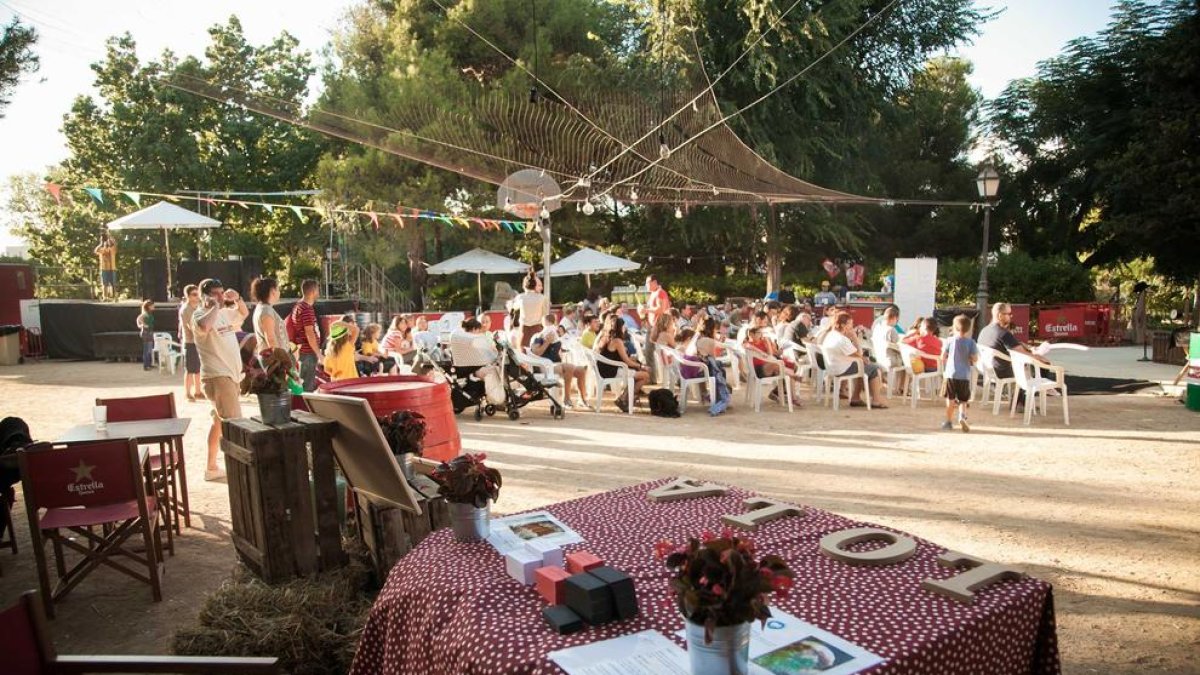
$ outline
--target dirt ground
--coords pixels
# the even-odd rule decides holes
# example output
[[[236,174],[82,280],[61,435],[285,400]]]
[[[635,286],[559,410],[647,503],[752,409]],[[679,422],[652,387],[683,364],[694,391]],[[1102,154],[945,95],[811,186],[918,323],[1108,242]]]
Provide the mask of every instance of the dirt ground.
[[[928,401],[915,410],[894,403],[890,410],[824,409],[809,399],[792,415],[775,406],[755,415],[735,391],[735,409],[716,421],[696,409],[678,421],[652,418],[643,410],[631,419],[606,406],[605,413],[569,413],[564,421],[551,420],[544,408],[531,410],[518,423],[499,417],[476,423],[466,415],[458,420],[465,448],[487,452],[504,474],[505,486],[496,511],[516,511],[665,476],[685,475],[741,486],[775,497],[902,529],[950,548],[1015,565],[1054,584],[1062,658],[1065,673],[1198,673],[1200,664],[1200,416],[1164,395],[1072,396],[1070,428],[1064,426],[1055,401],[1050,416],[1025,427],[1017,420],[976,410],[971,434],[937,431],[939,410]],[[152,603],[148,588],[107,569],[98,571],[59,605],[59,618],[50,624],[61,653],[166,653],[172,631],[193,621],[204,595],[225,579],[237,562],[230,541],[226,484],[202,481],[208,407],[178,399],[181,415],[194,419],[185,441],[194,526],[176,541],[177,555],[166,562],[163,603]],[[36,438],[51,439],[72,425],[88,421],[93,398],[181,391],[174,378],[145,373],[135,364],[55,362],[0,369],[0,416],[19,415],[29,422]],[[0,607],[37,585],[24,510],[19,501],[14,516],[21,547],[19,555],[0,554]]]

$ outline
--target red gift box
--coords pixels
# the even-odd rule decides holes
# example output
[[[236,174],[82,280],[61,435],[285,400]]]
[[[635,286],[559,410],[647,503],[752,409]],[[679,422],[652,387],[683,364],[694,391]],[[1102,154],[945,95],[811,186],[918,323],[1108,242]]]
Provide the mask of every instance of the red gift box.
[[[534,571],[535,583],[538,593],[551,605],[558,605],[563,603],[565,598],[564,591],[564,582],[571,575],[561,567],[551,566],[544,566]]]
[[[592,569],[604,565],[603,561],[591,553],[586,551],[580,551],[566,555],[567,570],[571,573],[576,574],[586,572]]]

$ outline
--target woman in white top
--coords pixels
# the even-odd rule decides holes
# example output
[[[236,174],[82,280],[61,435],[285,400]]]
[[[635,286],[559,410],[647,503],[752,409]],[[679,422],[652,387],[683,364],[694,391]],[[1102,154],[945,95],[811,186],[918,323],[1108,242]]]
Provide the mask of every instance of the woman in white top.
[[[536,290],[538,280],[535,274],[531,272],[523,281],[523,287],[524,291],[513,299],[510,306],[518,311],[518,323],[521,333],[520,342],[517,348],[522,349],[529,345],[534,336],[542,330],[543,317],[549,313],[549,304],[546,297]]]
[[[820,343],[825,356],[825,369],[832,376],[850,375],[865,372],[871,389],[872,407],[886,409],[886,405],[882,404],[884,397],[881,385],[880,368],[875,364],[868,362],[858,347],[852,316],[847,312],[839,311],[832,320],[832,328],[825,333]],[[867,404],[861,400],[862,393],[852,387],[850,406],[861,407]]]

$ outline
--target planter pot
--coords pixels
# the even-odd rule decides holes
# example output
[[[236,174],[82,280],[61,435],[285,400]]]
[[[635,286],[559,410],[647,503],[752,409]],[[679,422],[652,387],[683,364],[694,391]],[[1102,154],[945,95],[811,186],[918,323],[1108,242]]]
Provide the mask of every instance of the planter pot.
[[[489,507],[476,507],[472,504],[448,503],[451,524],[456,540],[463,542],[476,542],[485,540],[489,532]]]
[[[280,425],[290,422],[291,404],[291,394],[257,394],[262,422],[268,425]]]
[[[685,620],[691,675],[746,675],[748,671],[748,653],[751,624],[748,622],[736,625],[718,627],[714,629],[711,643],[705,644],[705,629],[703,625]]]

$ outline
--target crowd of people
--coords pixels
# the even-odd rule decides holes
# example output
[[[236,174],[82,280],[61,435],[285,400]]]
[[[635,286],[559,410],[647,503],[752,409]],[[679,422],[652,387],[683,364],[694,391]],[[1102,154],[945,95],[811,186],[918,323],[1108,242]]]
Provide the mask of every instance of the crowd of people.
[[[625,412],[631,399],[638,406],[648,386],[666,379],[655,351],[674,357],[683,378],[713,377],[702,393],[712,415],[722,414],[730,404],[726,351],[735,344],[759,379],[786,376],[796,385],[807,384],[810,363],[834,376],[851,376],[847,390],[832,395],[848,398],[850,407],[867,407],[863,389],[870,391],[872,408],[886,408],[885,373],[895,372],[901,391],[908,387],[907,376],[941,371],[946,408],[943,428],[969,430],[968,412],[973,369],[983,346],[1005,356],[1014,350],[1045,361],[1011,334],[1011,307],[999,302],[992,309],[992,321],[980,331],[977,346],[971,317],[957,316],[946,340],[933,317],[920,317],[902,329],[898,307],[888,305],[871,327],[856,325],[851,314],[835,305],[767,300],[755,304],[675,307],[655,275],[646,277],[646,299],[634,308],[590,293],[582,302],[565,304],[559,317],[553,312],[536,275],[524,278],[523,291],[511,301],[502,326],[493,326],[490,315],[468,318],[445,341],[423,316],[396,315],[386,328],[375,322],[360,329],[352,314],[341,317],[322,330],[315,308],[320,286],[312,279],[301,283],[302,297],[283,318],[275,308],[281,292],[275,279],[260,277],[250,287],[255,306],[252,315],[238,292],[211,278],[185,288],[178,316],[185,368],[184,387],[188,400],[210,400],[214,419],[210,429],[206,479],[215,480],[223,475],[216,462],[221,420],[241,415],[238,385],[250,360],[270,349],[282,348],[294,356],[294,376],[300,389],[314,392],[320,379],[335,380],[412,371],[422,355],[449,356],[455,365],[481,369],[481,375],[497,363],[500,344],[545,362],[562,382],[565,407],[584,408],[596,394],[590,377],[614,378],[623,367],[629,371],[633,391],[616,391],[615,404]],[[144,364],[149,369],[154,327],[153,302],[146,301],[137,322],[147,346]],[[999,358],[993,365],[998,378],[1012,378],[1012,365]],[[570,355],[591,352],[595,367]],[[239,333],[246,318],[251,317],[252,333]],[[901,344],[912,348],[913,358],[905,358]]]

